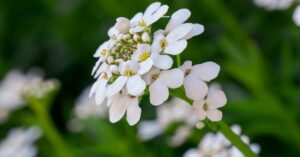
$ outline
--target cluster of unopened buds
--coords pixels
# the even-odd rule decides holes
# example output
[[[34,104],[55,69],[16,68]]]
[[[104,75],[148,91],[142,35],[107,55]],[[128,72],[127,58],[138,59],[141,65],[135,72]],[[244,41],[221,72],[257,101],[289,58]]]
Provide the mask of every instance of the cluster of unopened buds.
[[[99,105],[106,101],[109,112],[109,118],[112,123],[119,121],[126,112],[126,119],[130,125],[134,125],[139,121],[141,114],[141,110],[139,103],[143,95],[149,94],[150,103],[155,106],[163,104],[168,98],[170,93],[169,90],[179,88],[183,86],[187,98],[193,101],[193,107],[198,116],[199,120],[203,120],[207,117],[213,121],[218,121],[222,119],[222,112],[217,109],[226,104],[227,99],[223,91],[218,90],[208,94],[208,82],[216,78],[220,70],[220,66],[213,62],[206,62],[201,64],[193,65],[191,61],[187,61],[179,67],[173,69],[173,58],[183,52],[187,46],[187,40],[202,33],[204,29],[203,25],[195,23],[186,23],[187,19],[191,16],[191,12],[187,9],[181,9],[175,12],[169,17],[164,15],[168,12],[168,6],[155,2],[148,6],[144,13],[137,13],[133,18],[129,19],[122,17],[117,18],[115,25],[108,31],[109,40],[101,44],[94,55],[98,60],[94,66],[92,74],[97,80],[93,85],[90,92],[90,96],[95,95],[96,103]],[[170,19],[164,30],[160,29],[154,32],[154,34],[151,26],[161,18],[168,18]]]

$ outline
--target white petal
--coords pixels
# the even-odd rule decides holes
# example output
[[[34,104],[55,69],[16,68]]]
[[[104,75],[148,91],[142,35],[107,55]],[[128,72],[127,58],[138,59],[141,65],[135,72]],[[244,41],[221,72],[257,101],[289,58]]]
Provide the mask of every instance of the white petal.
[[[101,56],[101,52],[105,49],[107,49],[110,41],[106,41],[100,45],[97,49],[93,56],[93,57],[97,58],[95,57],[100,57]]]
[[[149,140],[157,136],[163,132],[163,129],[161,125],[158,121],[154,120],[150,120],[152,121],[142,121],[138,126],[138,134],[140,138],[144,141]]]
[[[258,144],[251,144],[250,147],[253,152],[257,154],[259,153],[261,148],[260,147]]]
[[[123,76],[119,76],[114,82],[107,87],[106,95],[107,97],[112,96],[116,94],[121,91],[121,90],[124,86],[128,78],[129,77]]]
[[[224,92],[220,90],[218,90],[214,92],[210,95],[208,97],[206,100],[207,105],[208,103],[209,108],[215,109],[218,108],[222,107],[227,103],[227,99]]]
[[[158,34],[160,35],[156,35],[154,38],[153,42],[151,46],[151,52],[158,53],[162,52],[161,41],[164,40],[165,40],[165,36],[162,34]]]
[[[218,76],[220,70],[220,66],[217,64],[213,62],[206,62],[201,64],[195,65],[193,66],[191,72],[191,74],[195,76],[204,81],[210,81]]]
[[[150,4],[146,9],[144,13],[144,17],[147,17],[151,15],[156,11],[157,11],[157,8],[158,10],[161,5],[161,3],[159,2],[153,2],[155,3]]]
[[[168,23],[166,27],[166,31],[170,32],[170,31],[174,29],[178,26],[183,23],[191,16],[191,12],[187,9],[181,9],[179,10],[172,14],[172,15],[169,22]]]
[[[178,68],[183,71],[184,75],[187,71],[188,69],[189,71],[192,67],[192,61],[186,61]]]
[[[185,40],[178,40],[180,41],[176,41],[171,44],[167,44],[169,45],[165,48],[164,53],[172,55],[177,55],[183,52],[183,51],[187,46],[187,41]]]
[[[199,153],[198,149],[194,148],[193,148],[191,149],[190,149],[186,152],[184,153],[183,157],[199,157]]]
[[[133,99],[130,103],[127,110],[127,115],[126,117],[127,121],[131,126],[136,124],[140,119],[141,115],[141,109],[138,104],[139,102],[138,103],[138,98],[133,98]]]
[[[112,104],[117,102],[123,97],[122,94],[119,93],[117,94],[107,98],[107,107],[110,107]]]
[[[195,101],[193,102],[193,106],[194,112],[196,117],[200,119],[198,120],[203,120],[205,119],[207,115],[206,110],[205,112],[203,108],[205,101],[203,100],[197,100],[199,101]]]
[[[133,54],[131,58],[133,60],[137,62],[141,61],[140,60],[140,56],[144,54],[145,53],[150,53],[151,51],[151,46],[148,44],[138,44],[138,48],[137,49]]]
[[[92,86],[90,90],[89,97],[91,98],[93,94],[94,94],[97,89],[99,85],[100,84],[98,80],[92,85]],[[99,79],[101,79],[100,77]]]
[[[193,24],[193,27],[191,31],[189,31],[191,32],[187,34],[187,35],[183,38],[187,40],[195,36],[202,34],[204,31],[204,26],[200,24]]]
[[[139,21],[142,20],[143,15],[144,14],[140,12],[136,14],[135,13],[134,17],[131,18],[130,23],[134,23]]]
[[[177,69],[173,69],[164,71],[161,72],[159,77],[158,79],[165,85],[170,88],[176,88],[180,87],[183,83],[184,78],[184,74],[183,73],[180,69],[176,68]]]
[[[155,106],[161,105],[164,102],[168,99],[169,93],[167,86],[166,86],[159,81],[155,81],[154,83],[150,85],[149,89],[150,95],[150,103]]]
[[[122,118],[126,111],[130,101],[128,97],[126,96],[122,98],[118,101],[114,103],[112,103],[112,104],[109,111],[109,118],[110,122],[114,123],[118,121]]]
[[[154,32],[153,37],[154,35],[154,39],[157,35],[163,35],[167,32],[166,31],[162,29],[158,29],[158,30]]]
[[[135,75],[131,77],[130,77],[127,82],[126,86],[127,86],[128,93],[131,95],[136,96],[140,95],[145,89],[146,88],[146,84],[144,80],[143,81],[140,75]]]
[[[300,5],[298,5],[295,9],[293,15],[292,16],[294,23],[298,26],[300,26]]]
[[[136,26],[130,29],[130,33],[137,33],[143,31],[145,28],[146,27],[142,27],[138,25],[139,26]]]
[[[153,66],[153,62],[152,58],[149,57],[149,58],[144,61],[139,63],[139,69],[137,73],[141,75],[147,73],[152,67]]]
[[[99,82],[99,85],[96,91],[95,92],[95,96],[96,104],[99,105],[104,101],[105,97],[105,93],[107,82],[107,80],[103,79]]]
[[[208,87],[206,83],[201,80],[195,78],[190,76],[187,76],[184,80],[183,87],[184,85],[185,92],[187,97],[193,100],[198,100],[203,99],[206,95],[208,91]]]
[[[164,69],[165,70],[171,68],[173,64],[173,61],[171,57],[167,55],[162,55],[154,53],[153,52],[151,58],[152,58],[154,62],[154,66],[160,69]]]
[[[143,75],[143,80],[145,80],[147,85],[151,84],[153,80],[152,79],[153,76],[155,75],[159,75],[160,71],[158,68],[152,67],[150,71]]]
[[[218,110],[208,110],[207,112],[207,116],[210,120],[214,122],[219,121],[222,119],[222,112]]]
[[[192,30],[193,26],[192,24],[186,23],[187,24],[183,24],[177,27],[173,30],[167,35],[166,39],[169,44],[182,39]]]
[[[166,5],[162,5],[155,13],[148,17],[144,18],[145,22],[147,25],[148,26],[152,25],[153,23],[157,21],[167,13],[169,7]]]
[[[108,64],[104,62],[103,62],[98,69],[95,75],[94,74],[94,78],[97,78],[101,73],[106,71],[108,67]]]

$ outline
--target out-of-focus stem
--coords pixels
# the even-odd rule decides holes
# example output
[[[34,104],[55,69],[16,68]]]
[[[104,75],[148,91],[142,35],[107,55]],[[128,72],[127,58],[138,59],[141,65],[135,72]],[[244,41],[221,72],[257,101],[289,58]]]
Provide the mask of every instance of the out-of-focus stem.
[[[31,104],[29,105],[35,114],[35,115],[43,130],[45,136],[49,141],[59,157],[73,157],[73,156],[69,148],[64,142],[61,136],[54,125],[48,113],[44,104],[40,103],[38,104]]]

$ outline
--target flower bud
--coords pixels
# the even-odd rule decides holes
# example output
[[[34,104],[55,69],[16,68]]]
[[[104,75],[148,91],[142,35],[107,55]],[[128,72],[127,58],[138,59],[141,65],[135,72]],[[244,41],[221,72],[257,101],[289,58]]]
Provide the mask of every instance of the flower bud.
[[[135,41],[139,41],[141,37],[139,36],[141,35],[135,34],[134,33],[133,38]]]
[[[127,33],[129,31],[130,27],[130,22],[127,18],[121,17],[117,18],[116,22],[115,27],[119,32],[120,33]]]
[[[150,42],[151,39],[148,32],[144,32],[142,35],[142,40],[145,42]]]

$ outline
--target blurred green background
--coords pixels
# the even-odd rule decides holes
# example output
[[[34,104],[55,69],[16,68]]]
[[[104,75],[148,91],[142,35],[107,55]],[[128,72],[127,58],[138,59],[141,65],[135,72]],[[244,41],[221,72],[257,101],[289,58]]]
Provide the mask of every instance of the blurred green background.
[[[227,1],[215,0],[169,0],[160,2],[170,5],[168,15],[180,8],[187,8],[191,10],[192,15],[189,21],[204,24],[205,32],[201,35],[190,40],[188,47],[182,56],[182,60],[192,60],[194,64],[210,60],[219,63],[221,67],[221,72],[217,81],[221,83],[228,97],[229,102],[223,110],[224,120],[230,124],[240,124],[243,129],[243,133],[249,136],[252,141],[259,144],[262,150],[259,156],[272,157],[298,157],[300,153],[300,70],[300,28],[293,23],[291,15],[295,6],[283,11],[269,11],[256,7],[251,0],[244,1],[236,0]],[[122,121],[116,124],[111,124],[105,119],[91,119],[86,121],[87,129],[80,133],[71,133],[66,129],[67,122],[71,117],[75,99],[85,87],[92,84],[94,80],[90,75],[93,66],[96,61],[92,56],[97,47],[108,38],[107,31],[114,23],[117,17],[122,16],[130,18],[137,12],[144,10],[152,1],[148,0],[55,0],[1,0],[0,5],[0,79],[11,69],[21,69],[26,71],[31,67],[39,67],[44,70],[47,78],[58,78],[61,82],[61,88],[50,111],[55,124],[68,144],[77,156],[97,157],[102,156],[150,156],[163,156],[168,157],[181,156],[186,149],[197,146],[201,135],[208,130],[196,131],[184,145],[175,149],[166,145],[167,133],[149,142],[143,143],[136,137],[136,128],[128,126],[126,122]],[[11,127],[24,124],[29,113],[27,108],[13,113],[8,121],[0,126],[1,140]],[[53,156],[51,147],[45,138],[38,142],[39,156],[44,157]],[[143,101],[142,106],[143,110],[142,119],[154,118],[154,109],[147,101]],[[162,19],[155,27],[163,27],[167,20]]]

